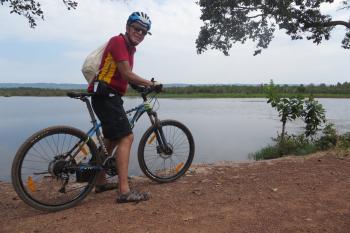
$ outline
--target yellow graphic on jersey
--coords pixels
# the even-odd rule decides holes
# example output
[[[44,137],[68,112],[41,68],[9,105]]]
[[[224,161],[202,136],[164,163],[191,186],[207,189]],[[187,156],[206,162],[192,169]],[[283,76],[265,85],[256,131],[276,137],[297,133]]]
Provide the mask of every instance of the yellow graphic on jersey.
[[[98,80],[104,81],[105,82],[109,84],[110,82],[111,84],[111,80],[114,75],[115,72],[117,68],[117,65],[112,56],[109,52],[105,59],[103,66],[100,71],[99,75],[98,76]]]

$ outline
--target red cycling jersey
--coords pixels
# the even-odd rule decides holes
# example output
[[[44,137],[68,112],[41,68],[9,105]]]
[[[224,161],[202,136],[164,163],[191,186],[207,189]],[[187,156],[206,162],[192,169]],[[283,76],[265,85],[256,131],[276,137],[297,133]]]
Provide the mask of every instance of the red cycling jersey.
[[[126,39],[125,41],[124,35],[120,34],[120,35],[112,37],[109,41],[103,54],[102,60],[100,66],[100,71],[96,78],[98,80],[106,82],[112,88],[117,91],[120,95],[124,95],[126,92],[128,84],[127,80],[123,79],[119,71],[118,72],[118,67],[117,63],[123,61],[128,61],[131,69],[133,68],[133,62],[134,54],[136,51],[136,47],[128,45]],[[91,92],[93,91],[93,82],[88,86],[88,91]]]

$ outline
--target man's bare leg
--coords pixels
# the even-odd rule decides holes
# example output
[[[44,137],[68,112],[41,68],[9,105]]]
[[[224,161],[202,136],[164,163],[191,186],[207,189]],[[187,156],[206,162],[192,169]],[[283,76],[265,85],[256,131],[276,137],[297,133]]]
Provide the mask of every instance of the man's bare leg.
[[[112,141],[107,139],[104,139],[104,141],[107,151],[109,157],[112,153],[114,149],[118,144],[119,140],[116,140]],[[104,170],[102,170],[99,174],[96,181],[96,185],[103,185],[107,183],[106,178],[106,174]]]
[[[119,140],[117,149],[116,150],[117,158],[116,156],[119,181],[119,195],[117,198],[117,203],[136,202],[142,201],[146,201],[150,199],[150,192],[141,192],[134,190],[130,190],[128,179],[128,169],[130,154],[131,147],[133,142],[134,136],[133,134],[130,134]]]
[[[129,183],[128,182],[128,170],[129,162],[130,152],[134,137],[132,133],[122,138],[118,141],[118,146],[116,152],[116,157],[118,174],[119,182],[119,190],[121,194],[126,193],[130,191]]]

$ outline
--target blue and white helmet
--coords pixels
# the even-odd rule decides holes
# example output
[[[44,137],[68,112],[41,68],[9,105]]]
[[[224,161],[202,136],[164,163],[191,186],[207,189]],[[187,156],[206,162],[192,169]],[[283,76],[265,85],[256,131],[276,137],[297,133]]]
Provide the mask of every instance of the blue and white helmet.
[[[151,28],[151,21],[147,14],[143,12],[133,12],[129,17],[127,21],[127,25],[129,25],[135,22],[136,22],[147,28],[148,32]]]

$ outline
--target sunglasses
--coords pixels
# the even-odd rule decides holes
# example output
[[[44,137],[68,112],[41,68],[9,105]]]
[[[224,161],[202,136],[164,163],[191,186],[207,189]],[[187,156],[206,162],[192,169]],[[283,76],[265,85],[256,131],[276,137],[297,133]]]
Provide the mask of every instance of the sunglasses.
[[[148,31],[147,30],[140,27],[134,26],[135,25],[131,25],[129,26],[133,28],[135,32],[140,33],[144,36],[148,34]]]

